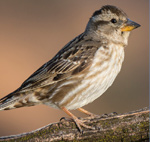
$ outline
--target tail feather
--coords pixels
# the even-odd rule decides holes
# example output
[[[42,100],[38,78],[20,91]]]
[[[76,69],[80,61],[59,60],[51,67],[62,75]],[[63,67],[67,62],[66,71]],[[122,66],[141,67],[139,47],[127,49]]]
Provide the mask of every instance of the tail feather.
[[[19,100],[19,97],[15,95],[12,93],[0,99],[0,111],[3,110],[13,109],[13,104]]]
[[[31,106],[36,105],[41,103],[41,102],[36,95],[33,94],[35,93],[29,92],[31,93],[27,92],[22,93],[18,91],[15,91],[6,96],[1,99],[0,100],[0,111],[3,110],[8,110],[18,108],[27,106]]]

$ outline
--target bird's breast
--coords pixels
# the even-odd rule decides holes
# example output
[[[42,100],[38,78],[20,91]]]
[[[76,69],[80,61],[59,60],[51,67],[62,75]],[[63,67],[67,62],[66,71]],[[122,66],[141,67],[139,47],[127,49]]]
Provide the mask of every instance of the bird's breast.
[[[92,102],[104,93],[112,84],[116,77],[120,71],[124,57],[124,47],[120,46],[117,46],[112,44],[107,47],[100,47],[97,51],[93,59],[92,64],[88,71],[88,72],[82,81],[82,82],[77,88],[75,93],[76,97],[68,104],[67,104],[66,108],[71,109],[75,109],[83,106],[91,102]],[[74,95],[73,93],[72,96]]]

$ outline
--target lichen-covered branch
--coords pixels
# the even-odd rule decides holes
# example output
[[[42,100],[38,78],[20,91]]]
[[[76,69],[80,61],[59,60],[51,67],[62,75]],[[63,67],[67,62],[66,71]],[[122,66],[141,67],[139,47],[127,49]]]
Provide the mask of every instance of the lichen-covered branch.
[[[26,141],[33,142],[46,142],[62,141],[60,142],[67,141],[86,141],[86,142],[90,141],[121,142],[131,142],[129,141],[135,142],[139,141],[148,142],[149,138],[149,110],[148,108],[144,108],[139,110],[123,114],[118,115],[114,113],[93,118],[93,119],[88,118],[84,119],[86,124],[95,127],[95,130],[91,130],[84,128],[82,129],[84,130],[83,134],[79,133],[74,123],[64,120],[60,122],[56,123],[50,124],[40,129],[31,132],[18,135],[9,136],[3,137],[0,138],[0,141],[14,142],[22,142]]]

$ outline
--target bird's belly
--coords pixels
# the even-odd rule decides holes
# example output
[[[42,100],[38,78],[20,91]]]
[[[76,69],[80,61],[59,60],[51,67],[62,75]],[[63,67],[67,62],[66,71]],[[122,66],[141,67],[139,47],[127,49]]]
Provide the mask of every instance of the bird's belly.
[[[68,109],[76,109],[85,105],[92,102],[103,94],[112,84],[116,77],[118,73],[114,68],[114,71],[108,69],[106,72],[102,73],[101,72],[94,74],[96,75],[91,77],[93,78],[88,77],[83,80],[81,86],[80,84],[79,90],[77,94],[72,94],[75,95],[74,99],[69,103],[65,106]]]

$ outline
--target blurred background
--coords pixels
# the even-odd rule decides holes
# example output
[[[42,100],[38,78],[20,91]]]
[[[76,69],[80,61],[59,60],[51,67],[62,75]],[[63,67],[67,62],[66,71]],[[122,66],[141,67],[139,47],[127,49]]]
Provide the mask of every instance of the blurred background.
[[[130,36],[128,45],[125,50],[125,60],[121,71],[114,83],[101,97],[85,107],[84,108],[96,114],[101,114],[114,112],[123,113],[148,106],[148,75],[149,71],[148,68],[149,32],[149,15],[148,17],[149,9],[149,1],[147,0],[139,1],[141,0],[114,0],[116,1],[108,0],[75,0],[77,1],[69,0],[20,0],[1,0],[0,3],[0,98],[17,89],[25,79],[26,79],[43,64],[49,60],[68,42],[78,35],[83,32],[90,17],[94,11],[99,9],[104,5],[108,4],[118,6],[126,12],[130,19],[142,25],[141,27],[133,31]],[[61,117],[67,116],[64,112],[42,105],[25,108],[21,108],[8,111],[0,111],[0,136],[3,136],[27,132],[31,131],[53,122],[58,122]],[[76,116],[84,117],[86,116],[76,111],[72,111]]]

